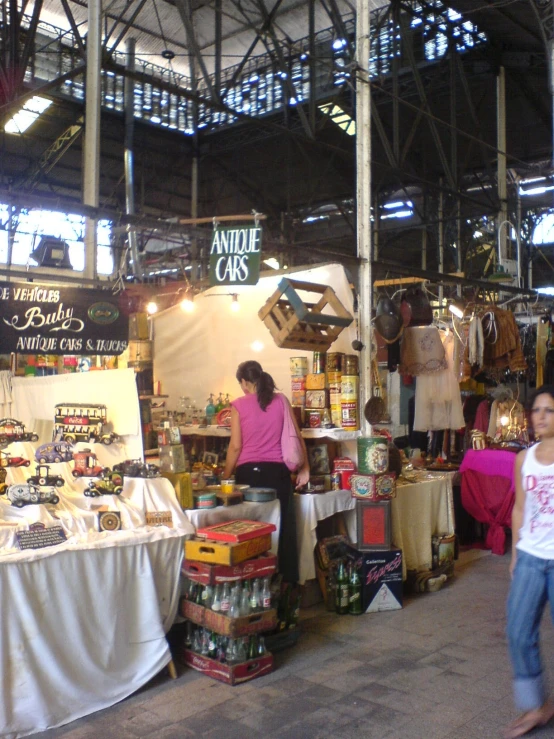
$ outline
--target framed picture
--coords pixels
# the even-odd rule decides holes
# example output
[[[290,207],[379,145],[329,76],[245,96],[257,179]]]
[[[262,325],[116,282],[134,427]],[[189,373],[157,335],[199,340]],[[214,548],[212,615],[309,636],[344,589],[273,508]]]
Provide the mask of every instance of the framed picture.
[[[217,466],[218,462],[218,454],[211,452],[204,452],[202,457],[202,461],[204,465],[209,466]]]
[[[377,501],[379,502],[357,500],[356,505],[357,533],[357,549],[360,551],[387,550],[391,550],[391,505],[390,501]]]
[[[307,450],[308,454],[311,474],[316,475],[323,475],[330,474],[330,468],[328,450],[325,444],[321,445],[309,446]]]

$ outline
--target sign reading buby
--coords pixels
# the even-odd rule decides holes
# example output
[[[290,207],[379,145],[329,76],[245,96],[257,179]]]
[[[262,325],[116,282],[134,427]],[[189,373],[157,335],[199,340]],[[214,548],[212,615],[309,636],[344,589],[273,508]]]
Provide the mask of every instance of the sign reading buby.
[[[262,240],[262,229],[258,226],[250,226],[225,229],[216,229],[213,234],[210,255],[210,285],[256,285],[259,278]]]
[[[0,283],[0,352],[7,353],[68,355],[73,354],[119,355],[126,349],[128,342],[128,318],[119,308],[119,298],[110,292],[80,288],[55,287],[33,283]]]

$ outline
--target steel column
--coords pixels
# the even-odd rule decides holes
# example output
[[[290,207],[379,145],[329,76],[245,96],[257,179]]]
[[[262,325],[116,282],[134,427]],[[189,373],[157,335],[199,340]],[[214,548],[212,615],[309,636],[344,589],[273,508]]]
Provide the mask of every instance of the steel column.
[[[88,31],[86,43],[87,60],[86,77],[85,120],[83,203],[95,208],[99,206],[100,133],[101,113],[101,25],[102,19],[101,0],[88,0]],[[85,223],[85,278],[95,279],[97,270],[97,220],[87,217]]]
[[[134,82],[132,78],[125,76],[124,85],[124,102],[125,124],[124,147],[125,193],[126,209],[127,215],[135,215],[134,176]],[[137,235],[135,230],[132,226],[128,226],[128,239],[133,265],[132,271],[135,276],[142,278],[142,271],[137,243]],[[126,66],[132,72],[135,68],[135,54],[136,42],[134,38],[129,38],[126,43],[126,51],[127,57]]]
[[[359,261],[358,320],[360,338],[363,345],[360,355],[360,409],[364,409],[367,401],[372,393],[371,360],[371,315],[373,299],[372,272],[371,183],[371,95],[369,81],[370,35],[370,12],[368,0],[357,0],[356,33],[357,72],[356,79],[356,141],[357,163],[357,254]],[[360,427],[365,434],[370,432],[369,424],[362,415],[360,419]]]
[[[506,247],[509,230],[502,227],[508,220],[507,189],[507,168],[506,145],[506,104],[505,71],[504,67],[500,65],[497,77],[497,147],[498,151],[497,158],[497,188],[500,208],[498,214],[497,226],[498,240],[498,266],[503,265],[503,260],[508,256]]]

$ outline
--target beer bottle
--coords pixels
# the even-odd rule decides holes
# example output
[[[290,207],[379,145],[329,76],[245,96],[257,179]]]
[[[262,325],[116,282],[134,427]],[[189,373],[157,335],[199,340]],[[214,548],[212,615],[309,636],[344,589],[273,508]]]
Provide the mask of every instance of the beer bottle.
[[[353,615],[358,615],[362,614],[362,582],[356,565],[353,563],[350,570],[349,587],[349,613]]]
[[[336,577],[336,596],[335,605],[337,614],[343,615],[349,613],[349,585],[348,578],[344,564],[341,560],[339,564]]]

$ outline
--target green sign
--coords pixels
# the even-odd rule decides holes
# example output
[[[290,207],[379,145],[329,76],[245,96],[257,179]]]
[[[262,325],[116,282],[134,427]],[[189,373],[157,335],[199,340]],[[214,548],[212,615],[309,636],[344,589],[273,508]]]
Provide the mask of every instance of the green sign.
[[[251,226],[215,230],[212,237],[210,256],[210,285],[256,285],[259,278],[262,240],[262,228],[258,226]]]

